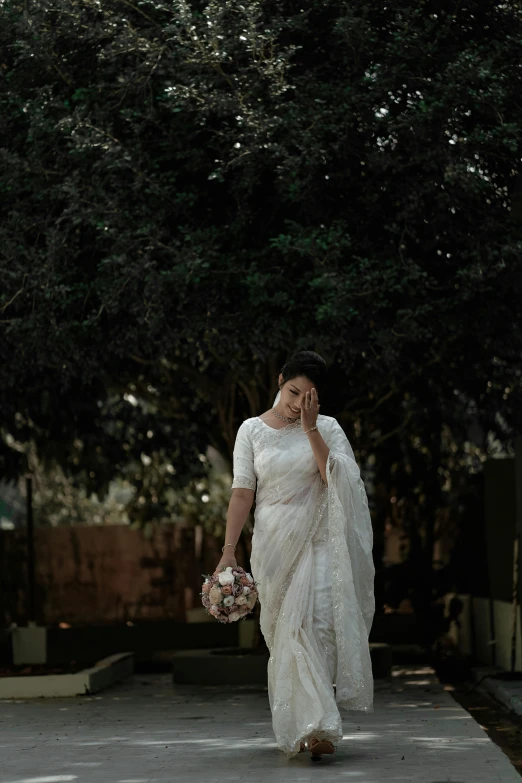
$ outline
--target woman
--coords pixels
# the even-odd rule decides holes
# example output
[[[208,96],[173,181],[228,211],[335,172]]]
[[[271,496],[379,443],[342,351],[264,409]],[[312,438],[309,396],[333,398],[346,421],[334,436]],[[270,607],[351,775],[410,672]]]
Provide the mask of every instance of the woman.
[[[251,557],[252,574],[259,584],[260,627],[270,652],[268,667],[268,691],[277,745],[289,758],[308,747],[314,757],[334,752],[334,743],[342,738],[342,722],[338,707],[373,712],[373,682],[368,640],[374,612],[372,530],[365,489],[348,439],[336,419],[319,414],[318,392],[325,377],[326,362],[315,352],[303,351],[294,355],[279,374],[279,393],[271,410],[243,422],[237,433],[233,457],[234,473],[222,558],[216,570],[235,564],[234,549],[256,494],[255,518]]]

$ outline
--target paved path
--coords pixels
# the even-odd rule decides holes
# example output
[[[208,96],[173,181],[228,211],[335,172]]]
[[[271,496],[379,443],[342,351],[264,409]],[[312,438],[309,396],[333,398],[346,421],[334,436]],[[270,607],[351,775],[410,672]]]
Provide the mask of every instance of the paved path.
[[[520,777],[503,753],[466,711],[438,684],[431,669],[394,667],[393,678],[376,681],[375,713],[368,715],[347,712],[344,717],[345,736],[334,756],[312,764],[308,752],[289,760],[275,748],[266,691],[261,689],[172,686],[169,674],[138,675],[93,697],[0,702],[0,783],[211,783],[301,783],[336,780],[351,783],[441,783],[446,780],[455,783],[520,783]]]

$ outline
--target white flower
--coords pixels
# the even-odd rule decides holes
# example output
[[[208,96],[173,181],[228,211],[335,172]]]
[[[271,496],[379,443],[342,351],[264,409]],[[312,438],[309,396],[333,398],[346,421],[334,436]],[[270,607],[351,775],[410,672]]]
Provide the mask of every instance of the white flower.
[[[224,607],[225,606],[231,606],[234,602],[234,597],[232,596],[226,596],[223,600]]]
[[[221,585],[234,584],[235,578],[231,572],[227,570],[220,573],[218,577],[219,582]]]
[[[248,573],[247,572],[246,577],[248,580],[248,581],[252,583],[254,581],[252,576]]]
[[[231,572],[233,571],[231,570],[233,570],[231,566],[228,567],[227,566],[225,570]]]
[[[236,610],[228,615],[228,618],[229,622],[233,622],[239,620],[241,615]]]
[[[248,586],[244,586],[243,589],[243,593],[244,595],[248,595],[250,592],[250,588]]]
[[[241,596],[239,596],[236,600],[237,605],[242,605],[247,603],[247,597],[243,595]]]

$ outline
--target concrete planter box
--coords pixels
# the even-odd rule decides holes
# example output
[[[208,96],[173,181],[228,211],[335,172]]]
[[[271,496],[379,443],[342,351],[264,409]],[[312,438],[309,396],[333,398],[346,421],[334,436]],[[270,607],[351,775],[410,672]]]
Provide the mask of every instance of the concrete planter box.
[[[69,628],[47,628],[47,662],[52,663],[73,660],[91,665],[93,660],[98,660],[121,651],[134,651],[137,661],[150,659],[151,651],[190,649],[200,648],[204,649],[226,647],[244,646],[238,637],[240,623],[220,624],[213,617],[213,622],[181,623],[173,621],[136,621],[131,627],[124,624],[111,625],[77,626]]]
[[[87,668],[73,674],[52,674],[48,675],[0,677],[0,699],[16,698],[57,697],[65,697],[89,694],[99,691],[111,685],[132,674],[134,670],[134,653],[127,652],[113,655],[98,661],[93,667]]]
[[[224,648],[226,649],[203,650],[195,649],[176,652],[173,657],[173,682],[178,684],[211,685],[267,685],[267,676],[268,652],[261,653],[248,648]],[[370,650],[374,679],[385,678],[391,676],[392,658],[392,650],[389,644],[382,643],[370,643]]]
[[[181,684],[214,685],[267,685],[267,675],[268,653],[257,653],[248,648],[224,648],[226,649],[204,650],[195,649],[176,652],[173,657],[173,682]]]

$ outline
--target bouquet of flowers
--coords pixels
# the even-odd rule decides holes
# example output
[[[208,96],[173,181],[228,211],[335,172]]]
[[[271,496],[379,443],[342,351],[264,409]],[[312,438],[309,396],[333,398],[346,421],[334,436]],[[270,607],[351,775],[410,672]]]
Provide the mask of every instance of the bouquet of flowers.
[[[252,576],[239,566],[233,567],[229,566],[211,576],[206,576],[201,591],[202,604],[212,616],[222,623],[228,623],[236,621],[245,616],[253,610],[258,596],[257,586]]]

